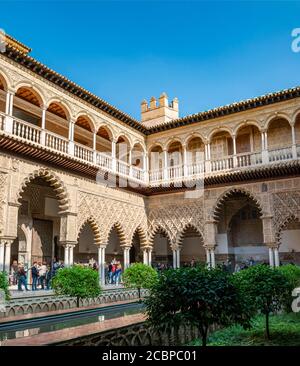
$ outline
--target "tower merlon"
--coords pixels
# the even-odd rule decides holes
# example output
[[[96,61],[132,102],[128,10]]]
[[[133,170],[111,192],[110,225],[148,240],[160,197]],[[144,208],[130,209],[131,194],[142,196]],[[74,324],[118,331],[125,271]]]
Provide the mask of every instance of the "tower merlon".
[[[141,121],[144,126],[150,127],[166,123],[167,122],[179,118],[179,107],[178,98],[174,98],[170,104],[168,101],[168,97],[165,92],[160,95],[158,99],[158,105],[155,97],[151,97],[149,107],[146,100],[143,100],[141,104]]]

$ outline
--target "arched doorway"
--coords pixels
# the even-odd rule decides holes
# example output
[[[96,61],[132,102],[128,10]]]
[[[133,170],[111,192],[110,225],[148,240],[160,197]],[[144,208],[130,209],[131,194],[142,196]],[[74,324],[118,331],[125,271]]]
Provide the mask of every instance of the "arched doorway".
[[[192,226],[187,226],[184,231],[182,237],[180,253],[180,266],[186,266],[191,265],[192,262],[196,264],[196,263],[205,264],[206,262],[206,254],[204,246],[204,242],[201,234]]]
[[[82,264],[88,266],[94,267],[98,267],[98,248],[95,243],[95,239],[94,232],[89,222],[86,222],[82,228],[79,234],[78,239],[78,244],[74,248],[74,264]]]
[[[166,266],[173,266],[173,255],[172,250],[170,245],[170,241],[168,236],[164,230],[160,228],[158,228],[155,233],[153,239],[152,265],[157,266],[160,264],[162,264]]]
[[[143,254],[141,250],[141,239],[138,230],[136,230],[133,236],[133,237],[130,250],[130,263],[142,263],[143,261]]]
[[[27,269],[31,267],[33,262],[45,262],[50,265],[54,258],[64,260],[62,247],[58,247],[58,240],[60,228],[59,203],[55,192],[52,186],[42,177],[37,177],[28,182],[20,198],[21,205],[18,214],[18,236],[12,245],[12,253],[11,260],[16,259],[24,264]]]
[[[283,264],[293,263],[294,264],[300,265],[300,220],[292,216],[283,227],[281,231],[280,239],[279,254],[280,262]]]
[[[240,266],[256,263],[268,262],[268,248],[264,245],[263,236],[263,227],[261,217],[261,210],[257,203],[252,196],[242,191],[232,191],[225,196],[221,204],[218,208],[218,213],[215,217],[217,221],[217,238],[216,236],[217,245],[215,253],[217,262],[222,263],[228,262],[232,271]]]
[[[124,259],[123,250],[121,246],[120,233],[120,232],[117,226],[113,226],[113,227],[110,232],[107,247],[106,245],[105,255],[106,263],[110,263],[113,261],[119,261],[122,265],[123,270],[124,268]]]

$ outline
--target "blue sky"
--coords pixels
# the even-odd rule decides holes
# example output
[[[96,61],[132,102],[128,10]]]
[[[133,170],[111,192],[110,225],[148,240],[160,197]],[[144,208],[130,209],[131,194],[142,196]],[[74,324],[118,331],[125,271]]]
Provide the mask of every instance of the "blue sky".
[[[164,90],[171,98],[178,96],[181,116],[282,89],[300,85],[300,53],[291,52],[292,29],[300,27],[300,2],[274,1],[241,2],[225,1],[218,2],[192,1],[112,1],[12,1],[1,1],[1,28],[33,49],[31,55],[48,66],[138,119],[140,115],[140,103],[142,99],[160,95]]]

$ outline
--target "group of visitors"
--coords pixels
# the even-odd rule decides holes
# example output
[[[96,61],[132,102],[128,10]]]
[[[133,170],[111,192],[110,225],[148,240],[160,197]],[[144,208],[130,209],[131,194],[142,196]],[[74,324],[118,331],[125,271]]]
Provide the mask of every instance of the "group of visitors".
[[[114,258],[105,268],[105,274],[106,284],[113,284],[118,285],[122,283],[122,265],[120,261],[118,261]]]
[[[17,285],[19,291],[23,291],[23,287],[27,291],[29,291],[28,279],[29,271],[31,275],[31,288],[33,292],[39,289],[44,290],[51,290],[51,280],[55,275],[58,269],[65,267],[62,261],[57,261],[55,258],[50,265],[45,262],[39,262],[35,261],[32,266],[29,270],[22,262],[19,263],[15,260],[13,261],[10,272],[9,279],[10,285]]]

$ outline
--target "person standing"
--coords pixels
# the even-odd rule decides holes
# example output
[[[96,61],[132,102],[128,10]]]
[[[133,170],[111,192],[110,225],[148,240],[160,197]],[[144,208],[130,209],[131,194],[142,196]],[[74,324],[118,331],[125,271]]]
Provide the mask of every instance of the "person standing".
[[[118,285],[120,284],[121,280],[122,270],[122,266],[120,262],[119,261],[116,265],[115,276],[115,284]]]
[[[42,290],[46,289],[45,288],[45,283],[46,279],[47,267],[46,262],[43,262],[39,269],[39,275],[41,287]]]
[[[32,267],[31,269],[32,285],[32,291],[36,291],[37,289],[37,285],[39,276],[39,272],[37,266],[37,262],[34,262]]]
[[[27,285],[27,276],[24,267],[23,263],[22,265],[21,263],[18,269],[18,275],[17,273],[18,279],[18,291],[23,291],[22,289],[22,285],[24,286],[26,291],[29,291]]]

